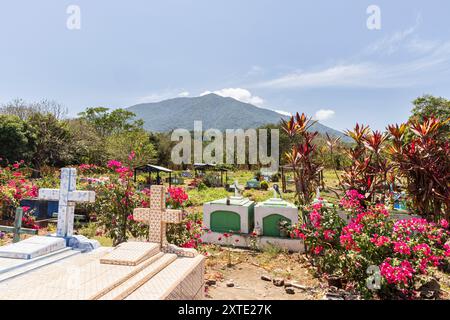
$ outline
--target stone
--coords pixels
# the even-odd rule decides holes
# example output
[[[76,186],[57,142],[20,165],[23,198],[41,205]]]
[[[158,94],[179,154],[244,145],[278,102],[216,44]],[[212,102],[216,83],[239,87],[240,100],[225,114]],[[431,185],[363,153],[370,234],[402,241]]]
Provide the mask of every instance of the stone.
[[[295,290],[291,287],[287,287],[286,289],[285,287],[285,291],[286,293],[291,295],[295,294]]]
[[[309,287],[304,286],[297,283],[291,283],[292,287],[305,291],[310,290],[312,289]]]
[[[440,286],[439,282],[435,279],[431,279],[431,280],[423,285],[419,288],[420,296],[421,298],[430,299],[434,299],[438,298],[440,290]]]
[[[86,237],[81,235],[77,235],[68,239],[68,246],[76,250],[78,250],[84,253],[92,251],[100,247],[100,242],[94,239],[89,239]]]
[[[273,284],[278,287],[284,286],[284,279],[280,278],[274,278],[273,280]]]
[[[205,283],[207,286],[211,286],[216,285],[217,281],[216,283],[216,280],[212,279],[208,279],[208,281],[207,279]]]
[[[326,300],[344,300],[344,299],[341,294],[336,293],[332,293],[328,292],[328,294],[327,292],[324,298]]]
[[[235,285],[232,281],[228,281],[226,284],[227,287],[234,287]]]
[[[261,277],[261,281],[262,280],[270,282],[272,281],[272,278],[271,277],[266,275],[262,275]]]

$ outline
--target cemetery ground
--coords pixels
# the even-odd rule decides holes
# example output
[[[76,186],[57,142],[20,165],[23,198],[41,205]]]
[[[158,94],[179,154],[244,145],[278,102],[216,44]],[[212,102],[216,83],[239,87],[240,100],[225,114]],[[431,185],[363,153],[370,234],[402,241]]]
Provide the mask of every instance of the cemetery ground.
[[[204,244],[200,251],[206,256],[205,285],[205,298],[212,299],[237,300],[241,299],[258,300],[270,299],[291,300],[311,300],[324,299],[337,291],[329,281],[318,273],[317,268],[312,266],[305,253],[290,253],[275,246],[270,246],[258,251],[216,245]],[[189,199],[189,204],[185,210],[189,214],[202,212],[202,205],[206,202],[232,195],[223,188],[206,188],[202,190],[187,187],[193,181],[187,178],[181,187],[186,188]],[[98,226],[94,221],[89,223],[75,223],[75,232],[99,241],[102,246],[109,247],[113,245],[112,239],[97,232]],[[450,299],[450,274],[436,270],[436,277],[439,281],[440,289],[439,299]],[[269,183],[269,190],[244,190],[243,196],[258,202],[265,201],[273,196],[272,187],[274,183]],[[240,185],[244,185],[255,173],[251,171],[235,171],[229,179],[233,181],[237,180]],[[337,187],[338,183],[333,170],[324,170],[324,181],[326,186]],[[43,235],[56,232],[56,225],[53,221],[42,225],[39,234]],[[324,190],[320,195],[329,202],[338,202],[340,194]],[[0,246],[12,242],[12,235],[6,234],[0,241]],[[294,192],[283,193],[283,198],[288,201],[294,202]],[[354,299],[361,297],[355,292],[354,295],[348,296],[341,295],[341,298]],[[29,237],[28,235],[22,235],[22,239]]]

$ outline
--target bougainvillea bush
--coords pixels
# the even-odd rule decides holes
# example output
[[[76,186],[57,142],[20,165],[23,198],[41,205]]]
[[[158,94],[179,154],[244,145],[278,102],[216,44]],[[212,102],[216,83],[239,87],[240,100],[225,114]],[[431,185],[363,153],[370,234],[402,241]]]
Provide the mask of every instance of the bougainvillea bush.
[[[354,287],[366,297],[390,298],[394,297],[409,298],[417,297],[419,287],[428,281],[435,268],[441,265],[450,254],[448,223],[445,219],[438,224],[428,222],[424,219],[415,218],[408,220],[394,221],[389,215],[389,211],[382,205],[359,205],[362,196],[353,191],[347,194],[347,199],[343,202],[347,209],[352,211],[353,217],[346,226],[335,209],[324,206],[320,203],[315,204],[310,213],[306,223],[300,226],[293,232],[292,236],[304,239],[310,258],[323,276],[336,276],[346,280],[348,288]],[[379,275],[379,287],[371,287],[367,283],[373,281]],[[367,270],[379,270],[372,279]]]
[[[84,188],[92,190],[96,192],[96,200],[94,204],[87,204],[86,209],[90,214],[90,221],[97,221],[101,233],[104,235],[113,239],[113,246],[127,241],[130,237],[148,239],[148,226],[134,220],[133,214],[134,208],[148,208],[150,205],[149,201],[151,191],[147,188],[139,190],[136,183],[132,180],[133,175],[132,164],[135,154],[131,154],[127,164],[114,160],[109,161],[107,165],[109,172],[108,176],[100,176],[96,178],[82,177],[80,179],[83,184]],[[202,224],[201,220],[196,214],[191,214],[186,216],[181,224],[177,225],[173,225],[169,224],[167,235],[169,242],[173,243],[180,246],[190,248],[197,248],[201,244]],[[188,196],[182,187],[172,187],[167,189],[166,204],[167,208],[176,209],[182,209],[186,207],[188,200]],[[86,174],[91,174],[92,167],[88,165],[82,165],[87,169]],[[98,172],[98,168],[93,168]]]
[[[200,249],[203,244],[201,237],[204,232],[202,225],[202,221],[200,215],[197,213],[193,213],[187,215],[183,220],[181,224],[169,224],[167,232],[167,238],[169,242],[181,247],[188,248]]]
[[[20,201],[25,198],[32,198],[37,196],[38,189],[27,177],[29,169],[24,166],[24,162],[20,161],[13,164],[2,167],[0,167],[0,207],[2,215],[8,218],[14,218],[15,209],[20,205]]]
[[[144,224],[134,221],[133,216],[133,209],[142,206],[142,193],[137,192],[136,186],[132,180],[133,173],[132,168],[133,155],[130,155],[130,163],[126,164],[113,160],[108,162],[107,166],[111,172],[109,179],[93,180],[88,180],[86,188],[96,191],[96,200],[94,204],[87,205],[87,208],[91,215],[91,219],[97,221],[105,232],[105,235],[113,239],[113,244],[116,245],[128,240],[130,236],[136,238],[143,237],[147,237],[148,229]]]

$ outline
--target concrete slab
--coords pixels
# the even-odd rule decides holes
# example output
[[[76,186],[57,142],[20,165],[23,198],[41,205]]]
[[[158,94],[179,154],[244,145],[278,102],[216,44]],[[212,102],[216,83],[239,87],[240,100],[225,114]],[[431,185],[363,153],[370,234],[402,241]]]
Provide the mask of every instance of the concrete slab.
[[[55,251],[60,250],[66,247],[66,241],[62,238],[54,237],[38,236],[35,236],[19,242],[0,247],[0,257],[4,258],[21,259],[29,260],[40,256],[48,254]]]

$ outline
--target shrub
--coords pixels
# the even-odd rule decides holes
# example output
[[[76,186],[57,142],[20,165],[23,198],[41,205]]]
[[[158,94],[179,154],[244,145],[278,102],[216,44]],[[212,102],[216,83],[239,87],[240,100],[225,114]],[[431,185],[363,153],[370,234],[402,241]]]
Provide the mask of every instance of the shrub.
[[[292,116],[288,121],[282,119],[282,128],[288,136],[293,147],[285,156],[288,162],[293,169],[296,192],[297,203],[302,206],[307,205],[312,202],[316,189],[319,185],[318,175],[322,168],[315,158],[317,151],[317,145],[313,142],[319,132],[310,132],[309,130],[315,122],[313,121],[304,114],[300,115],[297,112],[296,116]]]
[[[169,224],[167,232],[167,238],[169,242],[181,247],[198,249],[202,243],[201,237],[204,232],[202,228],[202,222],[200,214],[196,213],[186,215],[181,224]]]
[[[425,282],[432,273],[433,269],[441,264],[445,258],[450,255],[450,247],[446,242],[449,238],[448,221],[442,220],[440,224],[430,223],[423,219],[400,220],[395,222],[390,218],[388,210],[382,205],[368,205],[366,209],[358,203],[362,195],[352,192],[344,202],[352,212],[353,218],[348,225],[344,225],[335,210],[323,206],[319,203],[314,205],[305,224],[293,230],[292,236],[304,239],[311,257],[311,261],[318,266],[318,271],[325,275],[339,276],[348,281],[348,286],[354,286],[366,297],[372,297],[375,293],[380,297],[391,297],[414,298],[418,287]],[[368,278],[367,269],[373,266],[379,268],[380,282],[380,291],[372,291],[367,285]]]
[[[388,127],[392,141],[392,146],[390,152],[396,168],[399,174],[407,180],[407,190],[412,199],[412,204],[411,209],[437,222],[443,213],[445,218],[450,219],[450,190],[448,186],[450,185],[450,144],[444,135],[445,131],[441,130],[448,121],[442,121],[435,118],[431,118],[420,121],[414,120],[407,124],[397,125]]]
[[[15,209],[19,206],[22,199],[37,197],[38,189],[36,185],[35,185],[26,178],[27,174],[28,168],[24,167],[24,162],[22,161],[4,167],[0,167],[0,205],[2,212],[6,217],[8,219],[13,219],[15,213]]]

